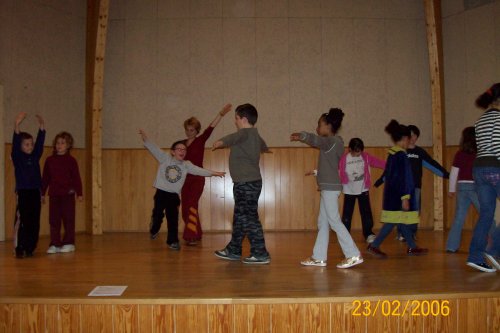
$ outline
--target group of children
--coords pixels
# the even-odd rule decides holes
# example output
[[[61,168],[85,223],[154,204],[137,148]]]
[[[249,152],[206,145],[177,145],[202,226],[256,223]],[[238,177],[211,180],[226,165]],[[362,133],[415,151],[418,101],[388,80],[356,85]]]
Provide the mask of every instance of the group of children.
[[[41,203],[45,203],[45,195],[47,191],[50,198],[49,203],[50,243],[47,253],[71,252],[75,251],[75,199],[82,201],[82,185],[77,162],[69,153],[74,143],[71,134],[64,132],[57,133],[53,141],[53,154],[46,159],[42,176],[40,165],[46,135],[44,120],[40,115],[36,115],[40,127],[35,142],[31,135],[20,130],[20,125],[28,115],[22,111],[15,120],[11,157],[14,165],[16,182],[15,189],[17,197],[14,243],[15,247],[15,254],[17,258],[31,257],[37,246],[40,226]],[[61,237],[61,223],[65,230],[63,239]]]
[[[383,161],[365,152],[363,140],[356,138],[350,139],[348,152],[344,153],[344,142],[338,134],[344,115],[342,109],[332,108],[329,112],[321,115],[318,121],[317,134],[303,132],[291,134],[290,140],[303,142],[319,149],[318,169],[315,173],[321,196],[317,236],[312,255],[300,263],[306,266],[326,266],[330,227],[335,231],[345,258],[337,267],[347,268],[363,263],[363,258],[350,233],[352,216],[356,199],[359,205],[364,237],[368,244],[367,252],[377,257],[386,257],[379,247],[395,226],[408,245],[407,255],[424,255],[428,249],[418,247],[415,242],[420,212],[420,197],[422,166],[445,178],[449,176],[448,172],[415,143],[420,133],[416,126],[405,126],[392,119],[385,129],[395,144],[389,151],[387,161]],[[22,113],[16,118],[12,152],[12,158],[15,167],[18,214],[16,256],[20,258],[33,255],[38,238],[40,210],[47,188],[50,197],[49,212],[51,242],[47,253],[70,252],[75,250],[75,198],[82,201],[82,186],[76,161],[69,153],[74,140],[68,132],[60,132],[53,141],[53,155],[47,158],[42,177],[38,163],[42,155],[45,132],[43,119],[37,115],[40,127],[35,144],[31,135],[20,131],[19,127],[27,114]],[[159,165],[154,185],[156,189],[150,225],[150,239],[156,239],[165,215],[168,225],[167,244],[170,249],[179,250],[178,217],[182,195],[182,214],[186,225],[183,237],[187,245],[196,245],[202,235],[198,211],[198,202],[203,191],[205,177],[214,176],[223,177],[226,172],[203,169],[204,147],[214,128],[231,109],[229,103],[220,111],[207,129],[198,137],[202,125],[193,117],[185,121],[184,127],[187,139],[174,142],[169,153],[165,153],[148,138],[144,130],[139,131],[145,146],[157,160]],[[228,260],[239,260],[247,264],[268,264],[270,260],[258,214],[258,201],[263,186],[259,165],[261,153],[270,151],[255,126],[259,114],[252,104],[242,104],[235,109],[235,123],[237,131],[218,140],[213,145],[213,149],[230,147],[229,166],[235,203],[231,241],[222,249],[214,252],[217,257]],[[463,130],[460,150],[454,158],[450,184],[450,196],[455,192],[458,181],[457,213],[447,243],[447,252],[456,252],[460,244],[461,229],[468,206],[472,203],[478,208],[472,177],[472,166],[475,156],[474,127]],[[373,219],[369,196],[371,182],[370,167],[384,169],[383,175],[374,185],[385,183],[381,220],[384,224],[377,236],[373,232]],[[250,241],[250,255],[242,259],[242,242],[246,236]],[[338,198],[344,192],[344,203],[342,219],[339,213]],[[66,233],[61,241],[61,221]]]

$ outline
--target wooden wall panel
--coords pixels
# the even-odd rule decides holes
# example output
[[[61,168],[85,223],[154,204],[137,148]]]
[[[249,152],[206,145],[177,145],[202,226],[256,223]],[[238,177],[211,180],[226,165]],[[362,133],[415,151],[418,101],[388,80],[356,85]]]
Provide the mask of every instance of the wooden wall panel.
[[[111,303],[78,305],[50,304],[0,304],[0,333],[23,332],[181,332],[239,333],[272,332],[276,333],[305,332],[406,332],[498,332],[500,325],[500,297],[473,298],[448,299],[450,311],[448,316],[424,316],[422,312],[411,314],[408,310],[403,316],[391,315],[378,311],[367,317],[353,315],[353,302],[247,304],[115,304]],[[400,300],[401,304],[405,304],[406,300]]]
[[[263,179],[263,188],[259,204],[259,214],[265,230],[315,230],[317,225],[317,216],[319,208],[319,194],[314,176],[305,176],[306,172],[316,168],[318,153],[314,148],[272,148],[272,153],[262,155],[261,168]],[[103,227],[105,232],[126,231],[147,231],[153,204],[154,189],[152,185],[156,174],[157,163],[145,149],[128,149],[124,150],[103,150]],[[228,171],[226,178],[207,178],[204,192],[200,202],[200,212],[204,231],[231,231],[234,205],[231,180],[228,168],[228,150],[218,150],[213,152],[207,148],[205,155],[205,168]],[[5,205],[6,237],[11,240],[15,206],[13,166],[8,156],[11,149],[10,145],[6,145]],[[433,181],[436,176],[425,170],[423,177],[421,228],[429,229],[433,228]],[[382,202],[383,188],[371,188],[370,194],[376,230],[381,227],[379,220]],[[85,232],[85,203],[77,203],[77,232]],[[449,229],[453,219],[456,199],[447,197],[445,229]],[[83,182],[85,182],[85,149],[74,149],[72,153],[78,161]],[[48,204],[42,207],[41,228],[40,235],[49,234],[48,213]],[[477,212],[471,207],[463,228],[471,230],[477,219]],[[385,160],[387,149],[383,147],[365,149],[370,153]],[[449,169],[457,147],[447,147],[446,152],[446,168]],[[356,231],[361,229],[360,215],[356,207],[353,218],[352,229]],[[383,171],[372,169],[372,179],[376,181]],[[46,146],[42,160],[42,165],[52,149]],[[341,195],[340,206],[344,203]],[[181,222],[180,231],[184,227]]]

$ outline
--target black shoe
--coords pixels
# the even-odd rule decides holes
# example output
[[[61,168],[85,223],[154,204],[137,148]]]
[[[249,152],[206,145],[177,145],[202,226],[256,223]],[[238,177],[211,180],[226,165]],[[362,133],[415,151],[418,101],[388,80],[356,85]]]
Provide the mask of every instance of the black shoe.
[[[177,242],[173,242],[175,243],[167,244],[170,249],[178,251],[179,249],[180,251],[180,244]]]
[[[33,252],[27,251],[26,250],[25,257],[33,257]]]
[[[467,265],[478,270],[485,272],[492,273],[496,271],[496,269],[485,263],[479,263],[467,262]]]
[[[16,250],[15,253],[15,257],[18,259],[23,259],[25,256],[24,251],[21,250],[21,251]]]

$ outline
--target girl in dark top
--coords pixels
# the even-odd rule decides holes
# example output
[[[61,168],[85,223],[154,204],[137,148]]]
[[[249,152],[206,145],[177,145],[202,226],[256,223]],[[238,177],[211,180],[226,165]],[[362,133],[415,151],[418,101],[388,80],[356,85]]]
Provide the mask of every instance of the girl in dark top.
[[[462,132],[462,137],[460,143],[460,149],[455,155],[450,174],[449,189],[449,196],[452,197],[456,195],[456,202],[455,217],[447,239],[446,251],[452,253],[457,252],[460,246],[462,228],[470,205],[472,204],[479,213],[479,203],[472,175],[472,169],[474,161],[476,157],[476,149],[475,130],[473,126],[465,128]]]

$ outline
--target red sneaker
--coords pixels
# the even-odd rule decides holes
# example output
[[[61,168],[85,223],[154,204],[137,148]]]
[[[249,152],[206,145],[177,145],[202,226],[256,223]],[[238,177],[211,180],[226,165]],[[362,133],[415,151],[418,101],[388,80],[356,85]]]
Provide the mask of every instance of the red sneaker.
[[[414,247],[416,248],[408,248],[407,253],[407,255],[414,256],[426,255],[428,253],[428,249],[424,248]]]
[[[381,251],[379,248],[375,247],[373,247],[370,243],[367,248],[367,252],[370,254],[375,256],[379,258],[386,258],[387,256],[387,254]]]

